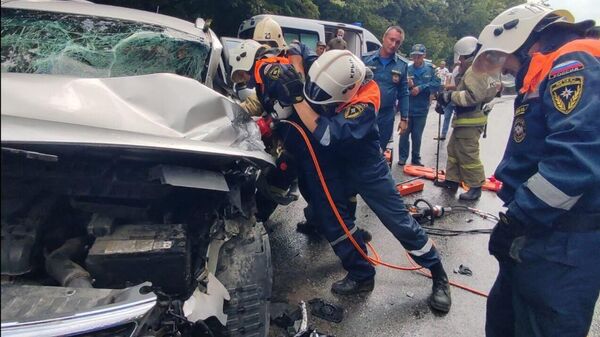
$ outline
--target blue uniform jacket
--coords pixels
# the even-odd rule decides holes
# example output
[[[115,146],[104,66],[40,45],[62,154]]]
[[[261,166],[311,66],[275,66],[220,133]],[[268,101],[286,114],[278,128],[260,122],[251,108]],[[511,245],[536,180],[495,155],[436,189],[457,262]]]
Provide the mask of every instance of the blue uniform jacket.
[[[504,156],[495,173],[496,177],[504,183],[498,194],[508,208],[508,214],[522,222],[531,230],[538,232],[548,231],[554,224],[567,222],[575,224],[590,219],[597,219],[600,212],[600,106],[600,62],[598,57],[585,52],[575,51],[562,55],[555,60],[551,69],[534,92],[518,95],[515,101],[515,113],[512,130]],[[530,65],[528,63],[517,77],[517,89],[522,87],[525,74]]]
[[[397,55],[394,56],[390,63],[385,66],[381,63],[380,58],[379,50],[378,50],[363,55],[363,63],[373,71],[375,82],[379,85],[381,98],[381,104],[380,111],[385,111],[393,108],[398,100],[398,108],[402,117],[408,117],[409,102],[408,95],[409,95],[407,82],[408,62]]]
[[[416,96],[410,96],[409,116],[424,116],[428,113],[430,101],[429,98],[431,93],[434,93],[439,90],[440,84],[440,79],[436,76],[434,67],[429,63],[425,62],[422,66],[417,68],[413,65],[408,66],[408,76],[413,78],[414,85],[419,87],[421,92]]]
[[[344,158],[347,163],[357,162],[358,163],[362,162],[361,158],[368,158],[374,155],[379,156],[381,152],[379,144],[379,135],[377,125],[377,118],[375,109],[373,105],[364,103],[349,106],[339,112],[335,112],[335,107],[329,107],[320,111],[320,115],[317,121],[317,127],[313,134],[320,144],[329,148],[336,153],[336,156]],[[313,106],[313,109],[318,108]]]

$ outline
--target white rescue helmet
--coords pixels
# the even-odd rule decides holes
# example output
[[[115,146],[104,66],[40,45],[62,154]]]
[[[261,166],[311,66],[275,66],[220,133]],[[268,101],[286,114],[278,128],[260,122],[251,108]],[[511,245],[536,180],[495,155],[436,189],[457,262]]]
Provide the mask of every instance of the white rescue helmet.
[[[457,41],[454,46],[454,62],[456,63],[459,59],[460,56],[467,56],[474,55],[478,47],[478,41],[476,37],[470,36],[465,36]]]
[[[272,47],[284,48],[286,45],[281,27],[272,17],[268,16],[258,22],[254,30],[253,39],[261,43],[270,45]]]
[[[574,16],[567,10],[555,10],[545,5],[532,3],[528,3],[513,7],[503,12],[493,19],[491,23],[484,27],[478,38],[481,47],[473,63],[481,69],[491,68],[496,67],[505,61],[507,56],[514,53],[525,44],[527,40],[534,30],[540,31],[552,24],[559,23],[574,23]],[[548,19],[548,23],[542,27],[539,25],[544,19]],[[480,57],[485,54],[486,58]]]
[[[347,50],[331,50],[325,52],[318,58],[314,62],[309,70],[304,89],[304,93],[307,100],[313,103],[322,105],[339,102],[347,102],[356,94],[362,84],[367,72],[364,63],[355,55]]]
[[[256,57],[258,53],[261,49],[265,49],[268,47],[260,44],[260,43],[250,39],[243,41],[237,46],[230,51],[229,60],[229,64],[231,67],[231,78],[234,83],[239,83],[241,77],[239,73],[240,71],[249,72],[254,64]]]

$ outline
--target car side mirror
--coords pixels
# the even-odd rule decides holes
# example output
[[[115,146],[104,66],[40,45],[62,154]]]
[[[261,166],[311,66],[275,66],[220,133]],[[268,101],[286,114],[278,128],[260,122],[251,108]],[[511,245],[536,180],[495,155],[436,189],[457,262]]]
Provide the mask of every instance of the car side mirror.
[[[203,30],[205,25],[205,20],[201,18],[197,18],[195,21],[195,27],[199,29]]]
[[[195,22],[195,27],[200,29],[204,32],[207,33],[210,28],[212,21],[211,19],[205,20],[201,18],[197,18]]]

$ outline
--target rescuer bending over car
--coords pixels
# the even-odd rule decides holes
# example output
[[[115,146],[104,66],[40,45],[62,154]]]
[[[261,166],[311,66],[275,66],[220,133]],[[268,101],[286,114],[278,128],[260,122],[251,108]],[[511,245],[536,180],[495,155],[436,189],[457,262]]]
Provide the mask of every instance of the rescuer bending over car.
[[[350,52],[343,50],[327,51],[315,61],[309,71],[303,92],[306,100],[302,100],[302,92],[298,85],[300,78],[290,67],[284,69],[287,74],[269,79],[270,86],[279,89],[270,91],[271,98],[294,103],[295,114],[290,118],[301,120],[304,128],[309,130],[311,143],[316,150],[319,163],[324,170],[325,180],[345,221],[348,217],[345,194],[357,191],[383,223],[401,243],[416,262],[432,271],[433,289],[429,302],[433,308],[445,312],[449,312],[451,301],[448,280],[436,248],[418,223],[410,216],[390,174],[389,168],[381,152],[376,116],[380,103],[380,95],[378,85],[367,76],[367,69],[361,60]],[[309,179],[310,193],[319,209],[320,230],[329,241],[348,273],[345,278],[333,284],[331,291],[342,294],[352,294],[373,291],[375,270],[361,255],[351,251],[355,251],[330,208],[314,168],[302,164],[300,169],[310,171],[314,177]],[[300,144],[303,148],[296,150],[307,155],[305,145]],[[260,71],[260,75],[269,78],[269,73]],[[352,221],[348,229],[354,229]],[[353,235],[360,240],[361,235]]]

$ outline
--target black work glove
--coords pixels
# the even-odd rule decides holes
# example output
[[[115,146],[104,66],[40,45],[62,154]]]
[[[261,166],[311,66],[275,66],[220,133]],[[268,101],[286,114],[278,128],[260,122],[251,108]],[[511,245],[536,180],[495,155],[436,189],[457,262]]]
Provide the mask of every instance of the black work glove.
[[[435,110],[438,114],[443,115],[445,114],[444,107],[439,101],[436,103]]]
[[[511,260],[510,252],[513,241],[518,237],[525,235],[525,228],[522,223],[514,218],[512,218],[503,213],[500,213],[500,219],[492,231],[490,238],[488,247],[490,254],[494,256],[499,260]]]
[[[300,75],[291,65],[283,64],[270,64],[263,70],[263,81],[265,84],[265,92],[268,96],[268,100],[274,101],[275,99],[283,108],[300,102],[304,99],[303,94],[303,83]]]
[[[436,101],[443,107],[447,106],[451,101],[451,95],[453,91],[441,91],[436,94]]]

